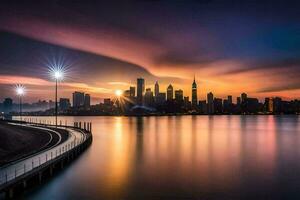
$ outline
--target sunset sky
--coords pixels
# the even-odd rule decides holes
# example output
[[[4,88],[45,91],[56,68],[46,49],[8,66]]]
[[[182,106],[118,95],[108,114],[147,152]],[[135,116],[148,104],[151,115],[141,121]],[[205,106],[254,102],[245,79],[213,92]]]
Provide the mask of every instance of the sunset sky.
[[[238,3],[239,1],[206,1],[200,2],[176,1],[143,1],[100,3],[93,2],[75,3],[68,1],[50,1],[53,3],[42,3],[23,1],[27,3],[3,3],[0,7],[0,100],[8,96],[16,98],[12,91],[15,84],[24,84],[28,90],[24,101],[31,102],[41,99],[54,99],[53,83],[49,76],[47,68],[52,63],[60,63],[65,65],[68,71],[66,79],[60,85],[60,97],[71,97],[71,93],[76,90],[90,93],[95,103],[106,97],[111,97],[116,89],[126,90],[131,85],[135,86],[137,77],[145,77],[147,87],[153,88],[156,80],[160,83],[160,88],[164,92],[168,84],[172,83],[175,89],[183,89],[186,96],[191,96],[191,84],[195,73],[200,99],[205,99],[207,93],[211,91],[218,97],[224,97],[230,94],[235,97],[245,92],[254,97],[280,96],[286,99],[300,98],[300,4],[273,1]]]

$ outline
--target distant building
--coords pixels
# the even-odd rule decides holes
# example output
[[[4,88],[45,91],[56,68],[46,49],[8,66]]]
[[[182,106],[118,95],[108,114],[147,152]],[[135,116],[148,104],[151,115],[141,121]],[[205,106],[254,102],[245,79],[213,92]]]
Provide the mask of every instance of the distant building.
[[[104,105],[109,106],[107,105],[112,105],[112,102],[110,98],[105,98],[104,101]]]
[[[155,96],[158,96],[159,92],[159,85],[157,81],[156,81],[155,85],[155,89],[154,92]]]
[[[10,98],[5,98],[3,102],[3,110],[5,114],[7,114],[11,112],[12,110],[13,104],[13,100]]]
[[[132,87],[130,87],[130,92],[129,96],[131,97],[135,97],[135,87],[130,86]]]
[[[273,101],[273,113],[276,114],[280,114],[282,111],[282,99],[280,97],[276,97],[272,99]]]
[[[247,98],[247,94],[246,93],[242,93],[241,96],[241,103],[245,103]]]
[[[197,96],[197,85],[195,81],[195,77],[194,76],[194,80],[192,84],[192,107],[195,108],[196,108],[198,103]]]
[[[211,92],[207,94],[207,108],[208,114],[213,114],[214,112],[214,100],[213,93]]]
[[[147,88],[144,96],[144,102],[146,106],[154,106],[154,100],[153,93],[150,88]]]
[[[259,102],[257,98],[251,98],[247,97],[245,105],[245,110],[243,110],[247,113],[253,113],[255,114],[259,112]]]
[[[66,98],[60,98],[59,101],[59,109],[63,111],[69,109],[71,106],[70,99]]]
[[[224,99],[223,102],[223,113],[229,113],[229,106],[230,108],[229,100],[228,99]]]
[[[51,100],[49,100],[49,108],[48,109],[54,108],[55,106],[55,102]]]
[[[183,102],[183,90],[179,89],[180,90],[175,90],[175,98],[176,102],[180,103]]]
[[[169,101],[173,100],[173,86],[170,84],[167,88],[167,100]]]
[[[213,102],[214,106],[214,113],[217,114],[222,114],[223,111],[222,100],[221,98],[214,98]]]
[[[232,97],[231,95],[228,95],[228,98],[227,98],[229,106],[231,104],[233,104]]]
[[[190,103],[189,98],[190,97],[186,96],[184,98],[184,105],[185,109],[188,109],[188,111],[191,107],[191,101]]]
[[[131,97],[130,96],[130,90],[126,90],[123,92],[123,96],[127,98]]]
[[[84,106],[85,108],[89,108],[91,104],[91,98],[89,94],[85,94],[84,101]]]
[[[237,97],[237,104],[238,106],[241,105],[241,97]]]
[[[166,99],[166,93],[158,93],[158,94],[155,99],[155,101],[157,105],[161,105],[165,103]]]
[[[199,112],[202,114],[207,114],[207,107],[206,100],[202,100],[200,101],[199,102]]]
[[[271,99],[269,98],[265,98],[263,111],[266,112],[271,112],[270,109]],[[272,111],[273,113],[273,109],[272,107]]]
[[[83,92],[79,92],[75,91],[73,94],[73,107],[79,107],[84,105],[84,101],[85,97]]]
[[[143,97],[145,89],[145,82],[143,78],[138,78],[137,81],[137,103],[138,105],[142,105],[143,103]]]

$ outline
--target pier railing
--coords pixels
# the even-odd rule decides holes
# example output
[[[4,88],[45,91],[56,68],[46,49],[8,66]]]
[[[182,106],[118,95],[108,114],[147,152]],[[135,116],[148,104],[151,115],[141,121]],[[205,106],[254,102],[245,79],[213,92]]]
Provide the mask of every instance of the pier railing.
[[[7,186],[16,182],[19,178],[23,178],[29,175],[33,172],[37,171],[61,159],[61,158],[68,157],[81,150],[81,147],[87,143],[91,143],[92,137],[91,131],[92,129],[92,122],[74,122],[73,126],[59,124],[58,126],[51,124],[47,124],[32,122],[24,122],[10,121],[11,123],[15,123],[21,126],[31,126],[38,129],[47,129],[48,131],[52,131],[56,132],[54,128],[61,129],[67,129],[69,136],[67,140],[58,145],[54,146],[42,151],[21,159],[8,164],[4,166],[0,167],[0,191],[7,187]]]

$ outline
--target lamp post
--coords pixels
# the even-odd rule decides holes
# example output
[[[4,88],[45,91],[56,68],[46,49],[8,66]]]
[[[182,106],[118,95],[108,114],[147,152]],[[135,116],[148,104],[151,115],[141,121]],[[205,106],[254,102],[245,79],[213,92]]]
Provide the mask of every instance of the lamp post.
[[[16,92],[19,97],[19,113],[20,121],[22,121],[22,97],[24,96],[25,92],[25,87],[22,85],[17,85],[16,90]]]
[[[60,69],[55,70],[53,71],[53,75],[55,79],[55,124],[57,128],[57,124],[58,108],[58,103],[57,99],[58,93],[58,81],[62,80],[64,75],[62,70]]]

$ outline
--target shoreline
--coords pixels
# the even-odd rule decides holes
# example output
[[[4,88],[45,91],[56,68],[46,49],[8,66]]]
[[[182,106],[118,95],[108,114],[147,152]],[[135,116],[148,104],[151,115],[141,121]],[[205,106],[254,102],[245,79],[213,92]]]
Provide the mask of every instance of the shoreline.
[[[58,117],[87,117],[106,116],[117,117],[115,116],[132,117],[138,117],[157,116],[267,116],[271,115],[276,116],[299,116],[300,114],[300,113],[282,114],[261,113],[259,114],[195,114],[183,113],[179,113],[175,114],[173,113],[171,114],[137,114],[133,115],[128,114],[112,115],[58,115]],[[55,117],[55,115],[24,115],[24,114],[21,116],[26,117]],[[19,115],[12,115],[12,117],[19,117]]]

